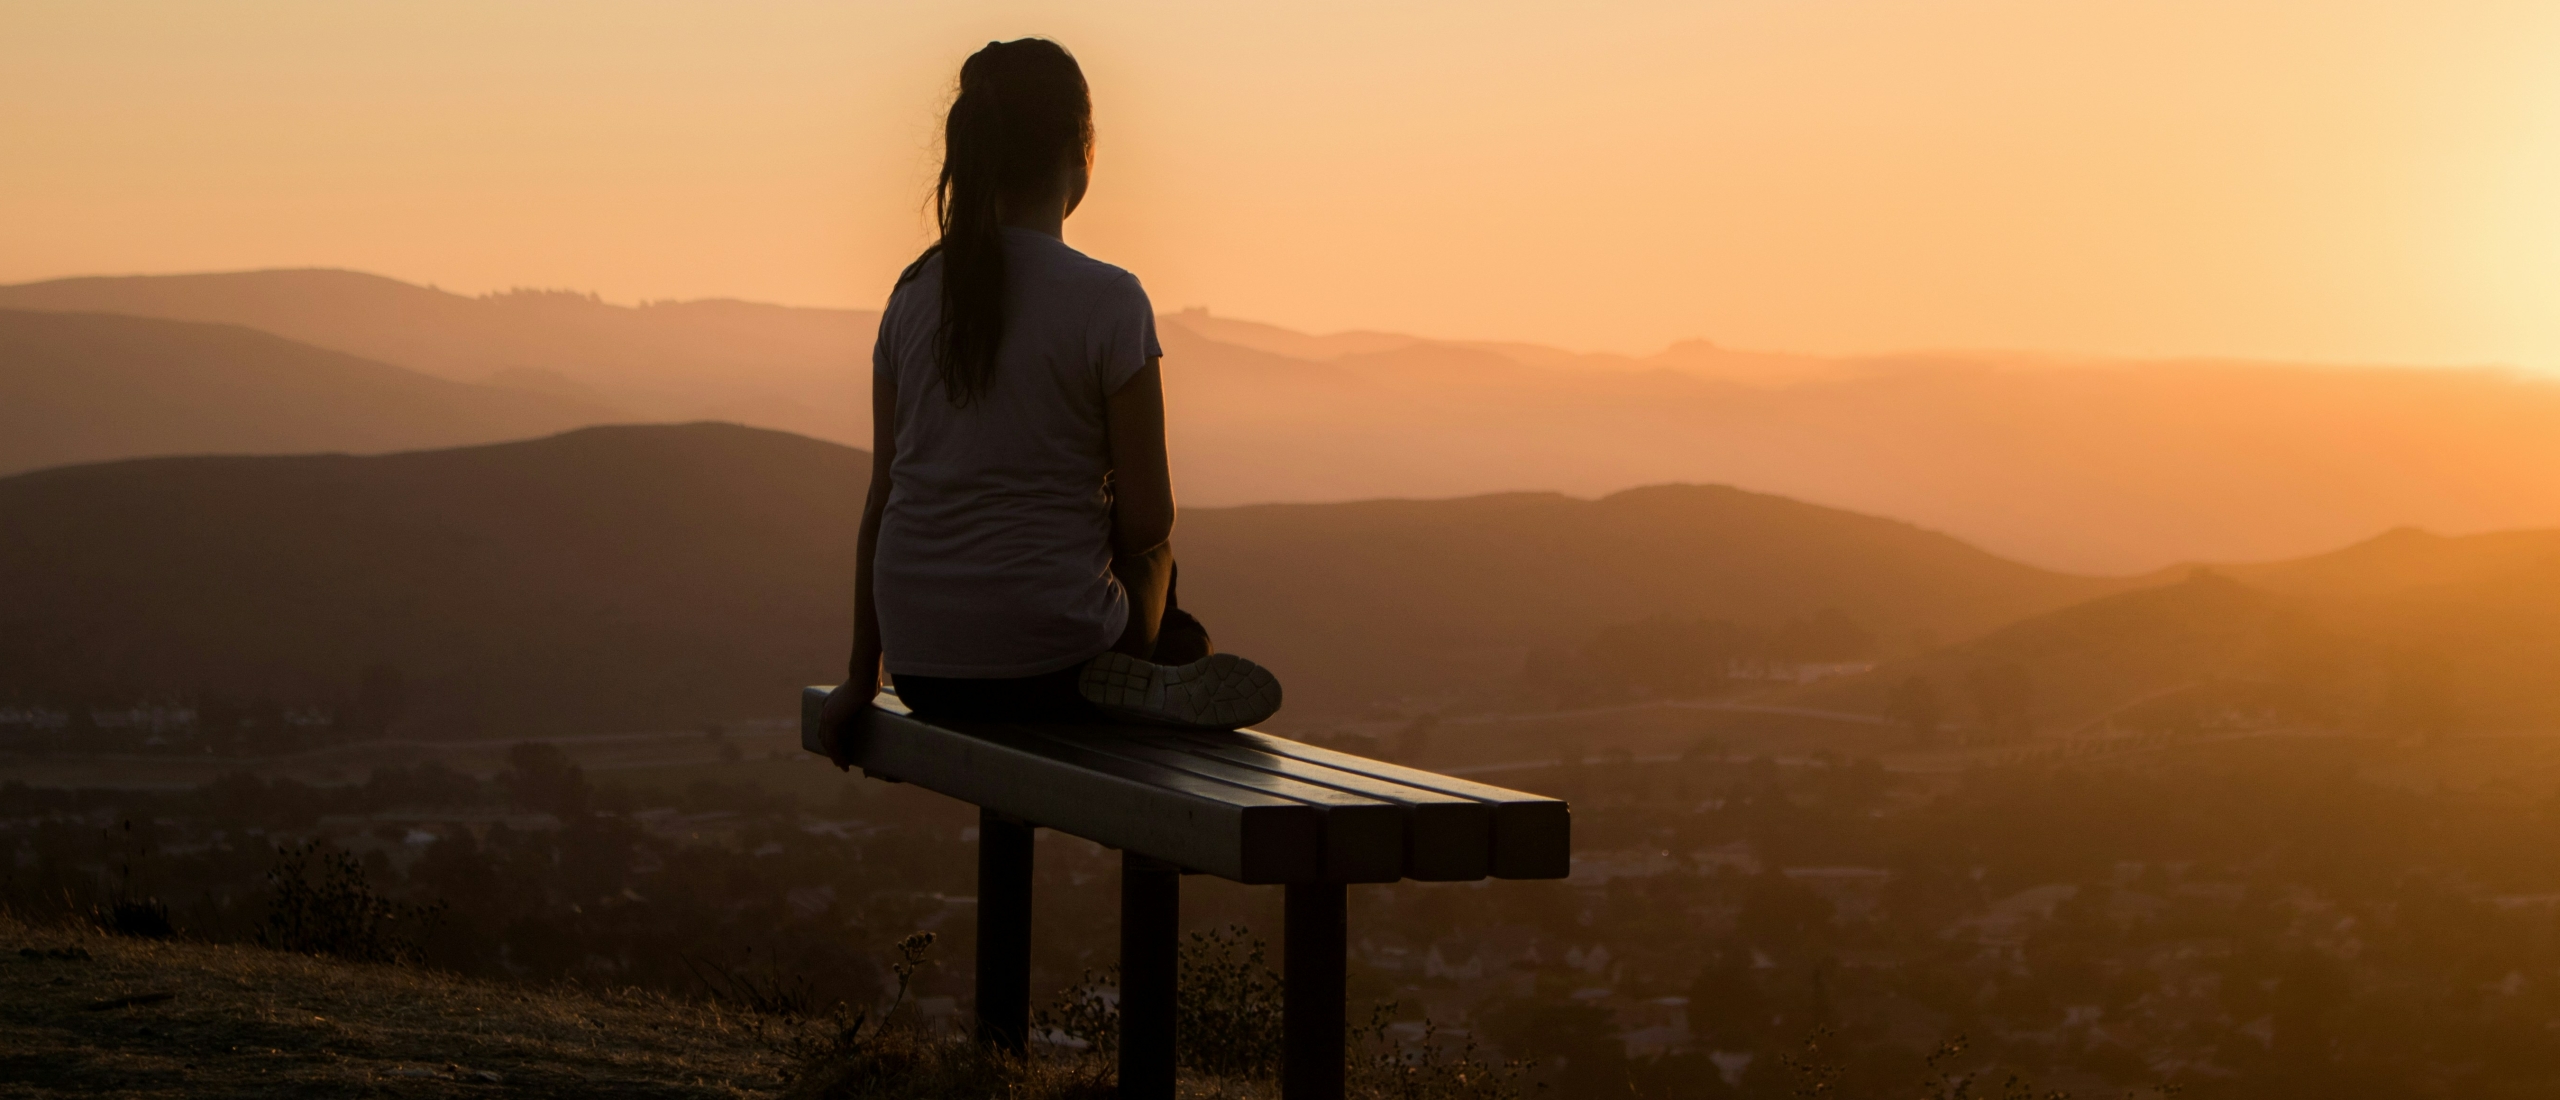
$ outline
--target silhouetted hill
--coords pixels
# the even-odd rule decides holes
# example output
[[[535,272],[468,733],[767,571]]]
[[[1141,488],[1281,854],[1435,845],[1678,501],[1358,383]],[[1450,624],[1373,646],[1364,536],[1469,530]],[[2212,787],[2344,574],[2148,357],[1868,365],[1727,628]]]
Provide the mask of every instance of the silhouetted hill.
[[[2452,537],[2402,530],[2337,552],[2274,566],[2252,581],[2268,589],[2314,603],[2338,632],[2368,640],[2380,662],[2378,690],[2389,691],[2393,679],[2416,679],[2423,690],[2443,690],[2450,720],[2460,728],[2560,727],[2560,529]]]
[[[0,310],[0,473],[137,455],[307,451],[386,451],[489,442],[551,432],[610,418],[605,409],[570,397],[451,382],[232,325],[183,323],[115,315]]]
[[[368,666],[399,669],[420,731],[655,728],[786,712],[796,685],[838,679],[848,634],[851,554],[867,455],[780,432],[705,424],[591,429],[524,443],[382,456],[153,459],[42,471],[0,481],[0,693],[88,692],[109,698],[209,688],[315,702],[345,699]],[[1757,622],[1835,608],[1893,640],[1923,627],[1950,637],[2067,603],[2113,584],[2021,567],[1911,526],[1728,489],[1662,486],[1591,502],[1550,495],[1188,510],[1177,535],[1185,595],[1226,647],[1267,660],[1286,677],[1301,715],[1400,697],[1437,698],[1503,688],[1532,647],[1578,638],[1596,625],[1656,613],[1716,614]]]
[[[599,428],[523,443],[384,456],[156,459],[43,471],[0,481],[0,513],[12,535],[0,549],[0,665],[13,686],[62,685],[106,691],[211,689],[315,701],[345,698],[368,665],[399,668],[424,725],[439,730],[650,727],[776,711],[775,700],[841,661],[851,541],[867,460],[861,453],[783,433],[717,425],[675,428]]]
[[[1819,685],[1796,693],[1806,701],[1878,712],[1888,707],[1895,687],[1916,677],[1932,684],[1950,718],[1979,725],[1989,718],[1978,695],[2022,670],[2036,729],[2055,733],[2107,722],[2218,721],[2217,712],[2266,712],[2265,721],[2341,726],[2411,735],[2560,726],[2560,698],[2552,673],[2560,667],[2560,531],[2524,531],[2449,538],[2406,529],[2310,559],[2193,569],[2184,579],[2146,586],[2012,624],[1966,643],[1885,666],[1857,681]]]
[[[867,429],[868,357],[877,319],[871,312],[795,308],[721,300],[615,306],[575,292],[521,291],[474,298],[349,270],[281,270],[193,275],[76,278],[0,287],[0,308],[91,311],[245,325],[309,344],[391,363],[452,380],[578,394],[611,407],[599,420],[642,421],[719,419],[841,438]]]
[[[2329,553],[2278,562],[2210,565],[2206,568],[2283,593],[2347,600],[2386,600],[2428,596],[2495,585],[2560,561],[2560,530],[2526,530],[2446,537],[2415,528],[2400,528]]]
[[[1765,627],[1834,608],[1881,637],[1888,650],[1908,649],[1917,635],[1957,639],[2116,587],[2118,582],[2045,572],[1998,558],[1949,537],[1902,523],[1719,486],[1655,486],[1588,501],[1554,494],[1511,494],[1438,501],[1376,501],[1329,505],[1275,505],[1186,511],[1177,539],[1186,599],[1206,609],[1221,644],[1250,654],[1267,654],[1301,680],[1356,698],[1418,698],[1461,687],[1480,699],[1507,697],[1528,651],[1574,644],[1604,625],[1657,616],[1703,616]]]
[[[2201,573],[2187,581],[2108,596],[2012,625],[1969,643],[1880,669],[1874,678],[1884,686],[1918,675],[1934,683],[1950,717],[1979,726],[1998,723],[1979,696],[1998,677],[2023,669],[2026,694],[2023,701],[2032,728],[2045,732],[2069,731],[2159,692],[2220,678],[2259,678],[2282,662],[2278,649],[2309,644],[2312,629],[2306,610],[2283,598],[2224,577]],[[1883,710],[1883,694],[1870,689],[1864,710]],[[1845,688],[1814,693],[1817,698],[1838,698]]]

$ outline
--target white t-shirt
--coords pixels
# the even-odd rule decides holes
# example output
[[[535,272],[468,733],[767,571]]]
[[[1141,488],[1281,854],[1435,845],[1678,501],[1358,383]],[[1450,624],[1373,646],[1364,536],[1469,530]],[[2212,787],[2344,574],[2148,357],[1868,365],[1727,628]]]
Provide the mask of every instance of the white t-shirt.
[[[935,256],[893,293],[883,316],[874,355],[874,371],[895,378],[897,399],[895,440],[891,484],[874,561],[875,603],[890,672],[937,677],[1003,678],[1039,675],[1075,666],[1112,647],[1129,614],[1126,595],[1112,574],[1106,399],[1160,353],[1148,298],[1134,276],[1037,232],[1003,229],[1007,271],[1005,328],[988,387],[964,409],[951,405],[934,364],[933,338],[940,311],[941,256]]]

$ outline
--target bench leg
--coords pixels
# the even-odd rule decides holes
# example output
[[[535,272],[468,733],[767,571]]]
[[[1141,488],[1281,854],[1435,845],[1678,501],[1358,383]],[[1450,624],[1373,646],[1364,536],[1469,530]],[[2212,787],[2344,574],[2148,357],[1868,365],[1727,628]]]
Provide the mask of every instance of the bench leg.
[[[1340,1100],[1344,1096],[1347,909],[1346,887],[1338,882],[1285,885],[1283,1056],[1281,1090],[1282,1100]]]
[[[1175,1094],[1175,1022],[1178,955],[1179,871],[1172,864],[1124,852],[1122,872],[1119,1073],[1119,1096],[1124,1100],[1171,1100]]]
[[[982,808],[979,832],[977,935],[975,974],[976,1025],[978,1041],[1015,1053],[1025,1052],[1029,1028],[1030,944],[1034,838],[1033,826]]]

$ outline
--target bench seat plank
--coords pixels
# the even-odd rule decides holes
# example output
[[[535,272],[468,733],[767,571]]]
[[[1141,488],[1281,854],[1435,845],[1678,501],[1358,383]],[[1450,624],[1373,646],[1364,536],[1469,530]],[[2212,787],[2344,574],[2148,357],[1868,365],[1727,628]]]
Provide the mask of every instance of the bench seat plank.
[[[864,715],[850,757],[866,774],[906,782],[1086,839],[1240,882],[1260,884],[1317,881],[1323,878],[1321,813],[1307,803],[1108,753],[1016,726],[976,726],[964,731],[923,722],[885,692]],[[823,704],[823,690],[804,696],[804,747],[816,748],[815,708]]]
[[[1324,876],[1330,881],[1368,883],[1396,882],[1404,876],[1407,816],[1401,805],[1225,761],[1197,751],[1177,740],[1123,734],[1085,739],[1064,731],[1051,735],[1062,740],[1076,740],[1096,751],[1167,768],[1315,806],[1322,815]]]
[[[1402,875],[1420,881],[1475,881],[1489,875],[1492,815],[1488,803],[1276,754],[1211,735],[1198,738],[1175,735],[1166,738],[1186,745],[1200,755],[1311,784],[1332,788],[1399,806],[1407,819]]]
[[[1557,879],[1570,874],[1570,812],[1563,800],[1511,790],[1323,748],[1247,730],[1230,733],[1198,733],[1185,735],[1206,742],[1240,745],[1310,763],[1485,803],[1491,814],[1490,875],[1505,879]]]

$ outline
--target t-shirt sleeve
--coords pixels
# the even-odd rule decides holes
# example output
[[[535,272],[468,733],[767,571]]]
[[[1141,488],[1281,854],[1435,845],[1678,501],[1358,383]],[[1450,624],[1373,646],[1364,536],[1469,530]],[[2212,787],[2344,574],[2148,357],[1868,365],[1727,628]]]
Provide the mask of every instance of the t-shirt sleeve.
[[[1100,305],[1094,330],[1094,362],[1103,395],[1117,393],[1151,359],[1162,356],[1150,301],[1136,277],[1124,272]]]
[[[884,307],[877,325],[872,356],[874,377],[894,377],[896,373],[892,349],[895,345],[893,334],[904,284],[899,289],[893,291],[889,301]]]

